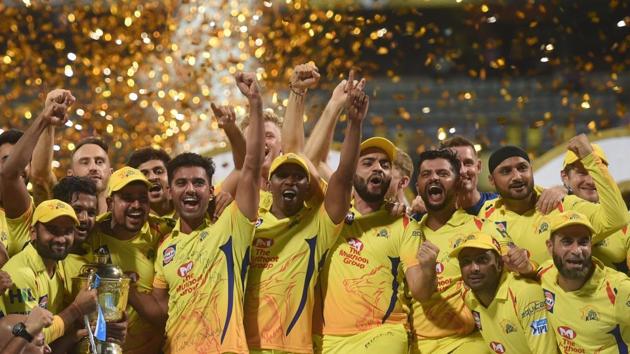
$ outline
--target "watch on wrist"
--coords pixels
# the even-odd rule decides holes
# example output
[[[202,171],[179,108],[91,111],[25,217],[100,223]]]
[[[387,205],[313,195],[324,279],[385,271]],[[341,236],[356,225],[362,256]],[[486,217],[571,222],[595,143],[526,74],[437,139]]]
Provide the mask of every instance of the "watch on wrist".
[[[15,337],[19,337],[23,338],[28,342],[32,342],[33,338],[33,336],[29,333],[28,332],[24,323],[22,322],[18,322],[20,323],[15,324],[12,329],[12,333]]]

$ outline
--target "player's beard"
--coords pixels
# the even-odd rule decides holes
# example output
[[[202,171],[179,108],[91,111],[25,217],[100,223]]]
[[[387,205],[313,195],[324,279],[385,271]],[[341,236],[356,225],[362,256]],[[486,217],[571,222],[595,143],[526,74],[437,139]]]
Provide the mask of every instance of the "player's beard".
[[[375,193],[370,192],[368,186],[368,181],[371,176],[366,180],[356,174],[353,179],[354,185],[355,190],[360,197],[368,203],[379,203],[383,202],[386,194],[389,188],[391,181],[391,176],[385,175],[382,176],[382,180],[379,192]]]
[[[592,262],[590,257],[586,257],[583,262],[583,267],[580,269],[572,269],[565,267],[563,260],[560,256],[554,254],[552,256],[554,264],[562,276],[568,279],[575,280],[581,280],[587,277],[590,273],[592,266],[593,268]]]

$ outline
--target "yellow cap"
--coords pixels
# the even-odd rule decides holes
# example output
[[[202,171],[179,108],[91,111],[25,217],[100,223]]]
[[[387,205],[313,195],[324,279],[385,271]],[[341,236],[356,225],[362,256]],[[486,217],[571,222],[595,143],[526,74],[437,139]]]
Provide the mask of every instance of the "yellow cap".
[[[79,224],[78,219],[74,210],[70,205],[60,200],[56,199],[52,199],[44,201],[38,205],[34,212],[31,225],[35,225],[37,222],[46,223],[50,222],[50,221],[59,217],[66,216],[72,218],[75,224]]]
[[[567,166],[579,160],[577,155],[572,151],[570,150],[569,149],[565,155],[563,163],[563,170]],[[608,162],[607,157],[604,152],[602,148],[597,144],[591,144],[591,145],[593,149],[593,153],[597,156],[608,166]]]
[[[294,153],[289,153],[280,155],[273,160],[269,172],[269,180],[272,175],[281,165],[286,164],[294,164],[298,165],[303,168],[306,173],[308,181],[310,182],[310,172],[307,164],[304,158]]]
[[[457,257],[460,252],[465,248],[476,248],[490,250],[495,250],[501,256],[501,249],[500,245],[496,239],[489,235],[485,233],[481,232],[477,232],[463,237],[463,238],[457,246],[456,248],[451,251],[450,256],[453,257]]]
[[[392,142],[385,138],[381,137],[372,137],[362,142],[360,146],[360,151],[373,147],[378,148],[384,151],[388,156],[391,162],[395,161],[397,148]]]
[[[113,192],[119,191],[127,185],[132,182],[138,181],[142,182],[148,186],[146,187],[151,187],[152,184],[147,180],[143,173],[136,169],[126,166],[113,172],[109,179],[107,190],[107,195],[111,196]]]
[[[590,231],[592,236],[595,232],[590,222],[587,217],[580,213],[573,211],[566,211],[561,213],[547,216],[541,225],[541,227],[548,227],[550,230],[550,235],[558,230],[563,228],[567,226],[576,225],[581,225],[585,227]],[[543,224],[547,223],[547,225]]]

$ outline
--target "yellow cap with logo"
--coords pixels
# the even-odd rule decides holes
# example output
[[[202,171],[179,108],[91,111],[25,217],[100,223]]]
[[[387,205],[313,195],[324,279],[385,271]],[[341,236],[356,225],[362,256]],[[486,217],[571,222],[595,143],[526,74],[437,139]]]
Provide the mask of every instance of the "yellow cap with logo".
[[[387,154],[391,162],[393,163],[396,157],[397,153],[397,149],[395,145],[389,140],[385,138],[381,137],[372,137],[360,143],[360,151],[362,151],[372,147],[381,149]]]
[[[593,151],[593,153],[601,159],[604,163],[604,164],[608,165],[608,160],[606,155],[602,148],[597,144],[592,143],[594,144],[591,144]],[[565,155],[563,163],[563,170],[567,166],[579,160],[577,155],[572,151],[568,150]]]
[[[586,227],[590,232],[592,236],[595,232],[590,222],[587,217],[580,213],[573,211],[566,211],[561,213],[549,215],[546,219],[546,221],[549,225],[550,235],[559,230],[565,227],[573,225],[580,225]]]
[[[450,253],[450,257],[457,257],[460,252],[465,248],[476,248],[480,249],[495,250],[501,256],[501,247],[497,240],[491,236],[485,233],[481,232],[465,235],[458,245]]]
[[[34,225],[38,222],[47,223],[59,217],[66,216],[71,217],[75,225],[79,223],[78,219],[74,210],[70,205],[60,200],[56,199],[52,199],[44,201],[38,205],[34,212],[31,225]]]
[[[113,172],[109,179],[107,190],[107,195],[111,196],[113,192],[119,191],[127,185],[133,182],[137,181],[142,182],[148,186],[146,187],[151,187],[152,184],[147,179],[142,172],[137,169],[126,166]]]
[[[272,175],[281,165],[286,164],[295,164],[303,168],[307,176],[308,181],[310,182],[310,172],[308,166],[305,159],[297,154],[293,153],[289,153],[280,155],[273,160],[269,170],[269,180]]]

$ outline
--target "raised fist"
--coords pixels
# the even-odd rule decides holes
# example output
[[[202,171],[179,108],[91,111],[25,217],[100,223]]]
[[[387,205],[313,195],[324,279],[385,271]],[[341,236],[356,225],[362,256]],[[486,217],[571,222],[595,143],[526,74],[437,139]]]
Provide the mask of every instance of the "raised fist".
[[[234,108],[231,106],[217,106],[213,103],[211,103],[211,108],[216,119],[218,123],[219,128],[224,129],[227,127],[236,126],[236,116]]]
[[[585,134],[580,134],[570,139],[567,148],[578,156],[579,160],[589,155],[593,150],[591,145],[588,139]]]
[[[237,86],[241,93],[245,96],[250,100],[255,99],[260,99],[260,92],[256,78],[256,74],[252,73],[239,72],[235,74],[235,78]]]
[[[305,64],[300,64],[295,67],[290,79],[290,85],[291,89],[296,89],[301,91],[305,91],[310,88],[314,88],[318,84],[320,77],[317,67],[312,63],[307,63]]]

